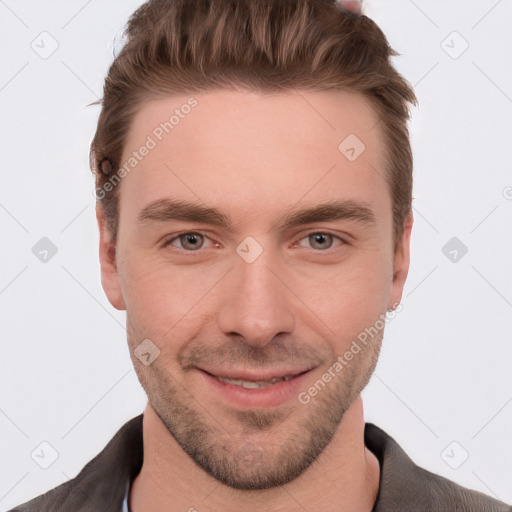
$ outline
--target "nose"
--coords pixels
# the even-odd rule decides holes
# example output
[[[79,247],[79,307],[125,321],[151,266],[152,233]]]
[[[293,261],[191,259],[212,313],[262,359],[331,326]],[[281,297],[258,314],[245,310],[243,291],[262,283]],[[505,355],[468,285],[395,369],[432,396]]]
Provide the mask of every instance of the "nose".
[[[289,334],[294,330],[295,319],[293,312],[293,299],[294,295],[290,289],[289,277],[280,265],[276,264],[276,257],[265,249],[255,261],[248,263],[241,258],[236,261],[236,266],[229,274],[226,286],[223,291],[222,304],[218,318],[219,328],[227,335],[237,335],[242,337],[246,343],[255,347],[262,347],[269,343],[279,334],[284,333]]]

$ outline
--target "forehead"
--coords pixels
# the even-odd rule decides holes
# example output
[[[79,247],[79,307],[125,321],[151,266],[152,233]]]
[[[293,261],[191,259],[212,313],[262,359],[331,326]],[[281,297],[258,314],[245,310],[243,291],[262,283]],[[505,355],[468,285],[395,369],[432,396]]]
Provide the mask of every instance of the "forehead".
[[[378,203],[376,207],[391,207],[384,179],[384,157],[378,117],[368,100],[359,94],[339,91],[297,91],[267,95],[251,92],[220,90],[197,95],[181,95],[143,102],[134,118],[124,148],[122,165],[138,154],[128,174],[123,178],[120,207],[141,208],[150,202],[166,197],[178,197],[196,201],[204,199],[213,206],[229,205],[239,207],[250,204],[267,211],[278,203],[286,209],[303,198],[313,202],[317,197],[326,200],[342,198]]]
[[[369,145],[378,141],[379,129],[374,129],[380,120],[369,100],[361,94],[342,91],[302,91],[267,94],[230,90],[220,90],[196,95],[177,95],[143,102],[134,117],[127,137],[125,151],[139,146],[149,134],[157,142],[164,142],[179,151],[180,139],[192,136],[201,137],[201,145],[212,145],[245,142],[245,146],[282,138],[286,134],[290,146],[298,145],[318,146],[322,139],[336,150],[338,141],[349,133],[353,133]],[[272,151],[279,149],[273,143]],[[229,134],[229,142],[224,138]],[[285,127],[286,133],[281,132]]]

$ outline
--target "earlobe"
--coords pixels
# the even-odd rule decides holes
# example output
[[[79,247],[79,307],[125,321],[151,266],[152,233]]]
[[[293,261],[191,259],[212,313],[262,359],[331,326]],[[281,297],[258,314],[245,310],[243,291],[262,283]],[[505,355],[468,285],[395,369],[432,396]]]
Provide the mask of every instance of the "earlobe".
[[[396,308],[402,299],[403,290],[409,270],[410,260],[410,242],[412,229],[414,220],[412,211],[411,211],[405,222],[403,234],[399,244],[397,246],[394,256],[390,301],[388,305],[388,312]]]
[[[107,225],[104,215],[103,208],[99,202],[96,207],[96,215],[99,231],[99,257],[101,272],[101,280],[102,286],[107,297],[112,306],[119,310],[125,310],[126,308],[122,292],[120,280],[117,266],[116,245],[112,240],[112,235]]]

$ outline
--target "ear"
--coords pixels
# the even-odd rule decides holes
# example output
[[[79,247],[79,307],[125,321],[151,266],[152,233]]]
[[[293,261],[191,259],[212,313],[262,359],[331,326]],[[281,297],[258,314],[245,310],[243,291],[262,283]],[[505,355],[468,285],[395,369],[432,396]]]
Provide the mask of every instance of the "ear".
[[[393,275],[392,279],[390,301],[388,305],[388,310],[391,311],[397,307],[401,300],[406,279],[408,274],[410,261],[410,241],[412,228],[414,220],[412,210],[405,221],[404,230],[401,240],[397,244],[393,260]]]
[[[109,301],[113,307],[119,310],[125,310],[126,308],[123,297],[119,275],[117,270],[116,245],[112,240],[112,235],[105,220],[103,207],[97,202],[96,209],[96,216],[98,224],[100,237],[99,250],[99,256],[101,272],[101,282],[105,293]]]

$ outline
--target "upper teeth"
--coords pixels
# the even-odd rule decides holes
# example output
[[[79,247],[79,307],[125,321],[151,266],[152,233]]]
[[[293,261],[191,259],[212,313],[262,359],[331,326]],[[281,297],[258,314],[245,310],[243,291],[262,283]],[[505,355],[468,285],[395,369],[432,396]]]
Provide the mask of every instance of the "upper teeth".
[[[279,377],[275,377],[268,381],[249,381],[237,379],[232,379],[228,378],[216,377],[220,380],[224,382],[244,387],[245,388],[258,388],[267,386],[283,380],[289,380],[293,378],[293,376],[289,376]]]

